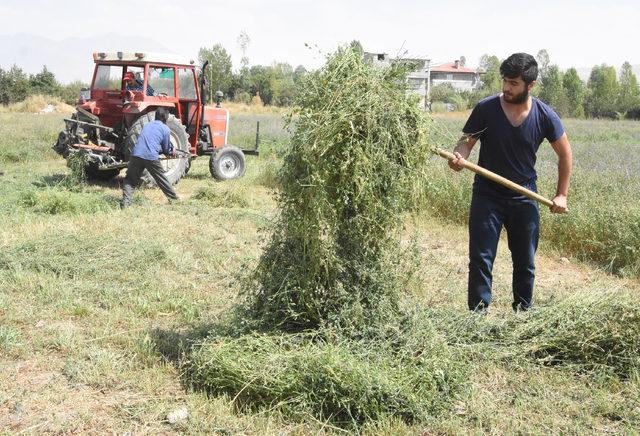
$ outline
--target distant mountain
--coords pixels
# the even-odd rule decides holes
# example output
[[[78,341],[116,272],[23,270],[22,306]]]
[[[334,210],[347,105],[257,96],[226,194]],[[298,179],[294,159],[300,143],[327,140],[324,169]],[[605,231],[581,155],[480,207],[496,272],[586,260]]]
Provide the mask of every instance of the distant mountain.
[[[25,72],[33,74],[40,72],[44,64],[53,73],[60,82],[67,83],[75,80],[90,81],[93,73],[93,62],[92,53],[99,51],[133,51],[170,52],[166,47],[154,40],[147,38],[110,33],[105,35],[83,38],[68,38],[61,41],[56,41],[46,38],[29,34],[0,35],[0,67],[7,70],[14,64],[22,68]]]
[[[590,76],[592,68],[588,68],[584,67],[586,68],[576,68],[578,75],[583,81],[587,82]],[[634,73],[639,80],[640,80],[640,65],[632,65],[632,68]],[[619,75],[620,71],[621,65],[613,65],[616,69],[617,74]]]

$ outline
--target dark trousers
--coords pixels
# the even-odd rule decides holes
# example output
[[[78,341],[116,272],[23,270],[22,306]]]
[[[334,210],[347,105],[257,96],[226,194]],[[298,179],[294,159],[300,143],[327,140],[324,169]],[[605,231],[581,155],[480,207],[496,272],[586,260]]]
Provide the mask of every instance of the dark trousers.
[[[505,199],[474,193],[471,204],[469,222],[469,265],[468,288],[468,305],[470,310],[484,309],[490,305],[492,296],[492,270],[502,226],[507,230],[508,244],[511,253],[513,268],[512,286],[513,290],[513,310],[531,308],[535,274],[534,260],[539,238],[539,208],[535,201],[527,199]]]
[[[145,169],[148,171],[167,198],[172,199],[179,199],[171,184],[166,177],[162,166],[159,160],[149,160],[143,159],[133,156],[131,156],[128,162],[127,171],[123,186],[123,190],[122,207],[130,206],[135,189],[140,183],[142,174]]]

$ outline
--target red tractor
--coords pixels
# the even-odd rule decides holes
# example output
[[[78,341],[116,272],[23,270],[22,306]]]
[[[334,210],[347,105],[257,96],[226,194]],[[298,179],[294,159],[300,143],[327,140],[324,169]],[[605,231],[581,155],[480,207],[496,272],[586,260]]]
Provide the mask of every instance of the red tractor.
[[[227,143],[229,124],[229,111],[220,106],[222,93],[217,91],[215,108],[205,106],[207,92],[206,73],[207,62],[203,65],[199,76],[194,61],[173,56],[148,53],[117,53],[93,53],[95,68],[90,90],[82,91],[76,113],[65,120],[66,128],[60,134],[53,148],[66,159],[73,153],[83,153],[86,174],[90,177],[104,180],[114,177],[126,166],[132,149],[144,125],[154,120],[157,107],[166,107],[170,113],[167,123],[171,133],[170,139],[178,158],[163,160],[167,178],[174,184],[189,171],[191,160],[197,156],[210,155],[209,167],[212,176],[218,180],[227,180],[243,176],[245,169],[245,154],[257,154],[257,150],[242,150]],[[153,179],[147,174],[144,178],[146,183],[153,184]]]

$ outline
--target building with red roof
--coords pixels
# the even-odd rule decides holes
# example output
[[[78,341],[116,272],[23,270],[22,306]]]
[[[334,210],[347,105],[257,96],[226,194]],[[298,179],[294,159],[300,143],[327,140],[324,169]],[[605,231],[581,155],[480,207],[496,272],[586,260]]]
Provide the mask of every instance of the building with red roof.
[[[396,59],[391,59],[387,53],[376,53],[364,52],[364,60],[375,65],[389,65],[393,62],[401,62],[411,64],[412,71],[407,76],[407,81],[409,86],[409,90],[419,95],[421,107],[428,108],[430,102],[429,98],[431,87],[443,84],[448,84],[457,90],[464,91],[471,91],[478,88],[481,84],[480,77],[483,72],[479,70],[468,68],[457,59],[453,62],[436,65],[431,65],[430,59],[419,58],[413,59],[404,58]]]
[[[431,67],[430,72],[431,85],[434,86],[441,84],[447,83],[458,90],[465,90],[470,91],[477,88],[480,84],[480,71],[468,68],[461,64],[459,60],[455,60],[454,62],[437,65]]]

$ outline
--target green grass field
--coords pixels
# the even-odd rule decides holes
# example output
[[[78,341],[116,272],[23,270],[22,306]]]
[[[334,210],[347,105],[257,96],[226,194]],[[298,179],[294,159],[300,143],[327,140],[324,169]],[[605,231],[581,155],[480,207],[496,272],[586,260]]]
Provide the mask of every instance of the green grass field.
[[[272,115],[240,115],[233,118],[229,142],[250,149],[255,142],[255,122],[261,120],[262,156],[247,158],[247,176],[237,181],[217,184],[209,175],[206,158],[196,159],[190,173],[175,188],[184,201],[169,205],[158,190],[138,191],[136,205],[122,212],[118,207],[121,180],[75,188],[64,181],[69,169],[50,148],[63,124],[62,116],[0,113],[0,368],[0,431],[7,433],[67,433],[342,434],[346,431],[306,413],[292,414],[276,403],[246,408],[235,395],[209,393],[190,384],[190,366],[180,358],[185,343],[206,339],[239,299],[245,275],[256,265],[276,211],[274,196],[276,174],[289,138],[279,117]],[[604,317],[614,309],[619,313],[638,295],[640,264],[640,123],[568,120],[565,125],[575,152],[576,167],[570,194],[570,214],[561,218],[543,211],[543,242],[539,253],[536,303],[546,315],[511,314],[509,254],[502,243],[495,268],[495,303],[487,319],[477,319],[466,313],[466,214],[471,174],[453,174],[441,158],[434,157],[416,202],[417,216],[407,217],[403,240],[415,242],[420,251],[420,271],[406,291],[406,304],[427,308],[435,329],[468,374],[462,389],[451,398],[449,408],[413,424],[390,417],[358,428],[363,434],[637,434],[640,427],[640,376],[631,351],[638,351],[637,310],[617,324]],[[549,197],[554,193],[555,163],[549,144],[543,144],[539,155],[540,191]],[[434,142],[450,149],[465,118],[435,118]],[[189,417],[174,423],[167,415],[184,407]],[[626,356],[621,361],[596,360],[603,353]],[[575,300],[578,312],[563,311]],[[582,345],[577,356],[570,344]],[[531,328],[542,327],[542,335]]]

